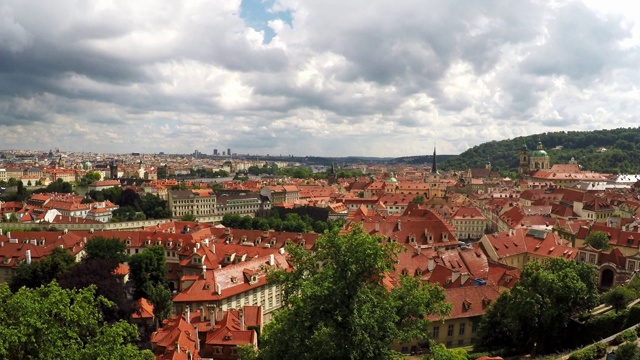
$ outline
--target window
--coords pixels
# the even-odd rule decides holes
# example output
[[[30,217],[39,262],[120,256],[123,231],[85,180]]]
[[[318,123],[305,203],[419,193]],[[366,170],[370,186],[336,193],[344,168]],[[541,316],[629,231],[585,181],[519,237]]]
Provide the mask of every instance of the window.
[[[464,335],[465,331],[466,324],[465,323],[461,323],[459,326],[459,335]]]
[[[452,324],[448,326],[447,335],[448,336],[450,337],[453,336],[454,330],[454,325]]]
[[[434,326],[432,332],[432,337],[435,341],[436,340],[439,338],[439,326]]]
[[[628,270],[630,271],[634,271],[635,269],[635,261],[629,261],[629,263]]]
[[[471,332],[474,334],[477,333],[478,329],[479,323],[480,322],[476,321],[474,322],[473,323]]]
[[[595,264],[596,260],[596,258],[595,254],[589,254],[589,263]]]

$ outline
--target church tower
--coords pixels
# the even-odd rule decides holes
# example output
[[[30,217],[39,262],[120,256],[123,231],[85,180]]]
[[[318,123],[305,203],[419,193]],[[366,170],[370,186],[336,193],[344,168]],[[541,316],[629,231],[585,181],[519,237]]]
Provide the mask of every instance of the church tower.
[[[327,177],[329,186],[337,183],[337,174],[335,170],[335,163],[332,163],[328,176]]]
[[[432,175],[436,175],[438,174],[436,156],[436,148],[434,144],[433,158],[432,163],[431,173]]]
[[[520,177],[521,177],[528,174],[529,168],[529,153],[526,145],[527,144],[523,145],[520,151],[519,158],[519,165],[518,172]]]

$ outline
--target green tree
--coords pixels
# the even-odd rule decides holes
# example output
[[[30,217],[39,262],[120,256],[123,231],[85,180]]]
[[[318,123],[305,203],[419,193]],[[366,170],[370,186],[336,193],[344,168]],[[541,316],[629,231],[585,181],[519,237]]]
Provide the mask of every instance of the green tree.
[[[86,243],[84,260],[95,259],[97,258],[110,260],[114,262],[115,266],[121,263],[125,263],[128,259],[128,255],[126,253],[126,244],[119,239],[114,237],[110,238],[106,238],[102,236],[95,236]]]
[[[197,220],[194,214],[193,213],[189,213],[184,215],[179,219],[182,221],[189,221],[193,222]]]
[[[55,281],[47,285],[34,289],[21,288],[16,294],[11,294],[6,284],[0,284],[0,359],[69,359],[73,360],[96,359],[154,359],[153,355],[149,350],[141,351],[129,343],[137,338],[137,330],[135,326],[124,322],[118,322],[112,325],[105,324],[98,309],[102,303],[109,303],[105,298],[94,296],[94,288],[90,287],[78,290],[64,290]]]
[[[430,354],[423,357],[424,360],[466,360],[468,359],[466,350],[462,349],[448,349],[442,344],[432,344],[430,347]]]
[[[60,276],[75,265],[75,257],[66,250],[59,247],[55,247],[50,255],[39,261],[28,264],[24,262],[17,266],[15,273],[10,282],[10,287],[13,292],[18,291],[21,287],[34,288],[48,284],[55,279],[59,279]]]
[[[444,292],[440,287],[421,283],[418,278],[402,277],[398,286],[389,291],[382,283],[385,274],[393,270],[401,246],[396,243],[382,243],[380,238],[367,234],[360,227],[342,236],[336,231],[320,236],[313,254],[296,245],[287,247],[293,271],[276,271],[269,274],[268,280],[282,285],[284,306],[265,327],[260,347],[259,359],[386,359],[398,355],[389,347],[393,341],[405,342],[414,339],[422,339],[428,331],[429,321],[425,319],[428,314],[444,316],[450,312],[450,304],[444,303]]]
[[[84,175],[83,176],[80,181],[81,184],[86,186],[95,182],[99,181],[102,177],[99,171],[90,171]]]
[[[611,246],[609,242],[609,237],[607,233],[602,231],[592,231],[586,236],[584,243],[589,245],[597,249],[607,251],[611,249]]]
[[[420,195],[418,195],[414,197],[411,202],[417,204],[424,204],[425,200],[424,196]]]
[[[615,360],[636,360],[640,359],[640,350],[635,342],[626,342],[619,346],[615,351]]]
[[[154,306],[154,314],[160,321],[168,317],[172,304],[172,299],[166,276],[167,272],[167,268],[164,249],[162,246],[151,246],[141,253],[131,256],[129,263],[130,271],[130,280],[134,286],[133,298],[138,299],[144,297]]]
[[[588,264],[569,261],[557,257],[544,264],[536,262],[526,264],[521,274],[521,280],[508,292],[502,293],[495,303],[487,310],[480,323],[479,336],[481,345],[490,348],[512,348],[522,352],[533,352],[537,354],[544,354],[560,349],[571,317],[589,310],[598,303],[598,295],[595,269]]]
[[[238,356],[240,360],[256,360],[258,356],[257,350],[256,350],[254,346],[250,345],[241,345],[243,346],[238,346]]]
[[[604,293],[602,297],[603,302],[610,306],[617,312],[626,308],[627,304],[634,300],[637,296],[636,292],[632,289],[628,287],[624,286],[617,286]]]

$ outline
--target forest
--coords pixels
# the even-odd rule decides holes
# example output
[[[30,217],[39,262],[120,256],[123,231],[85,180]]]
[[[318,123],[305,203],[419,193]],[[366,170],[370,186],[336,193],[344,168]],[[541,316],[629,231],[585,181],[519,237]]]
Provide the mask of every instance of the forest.
[[[490,161],[493,169],[504,175],[508,175],[517,172],[520,151],[525,144],[529,151],[535,150],[540,141],[550,157],[551,164],[557,164],[568,163],[573,157],[584,170],[615,174],[633,174],[640,173],[640,158],[637,153],[640,149],[640,127],[638,128],[622,128],[610,130],[586,131],[569,131],[551,132],[533,135],[506,140],[484,143],[471,148],[459,155],[439,163],[440,168],[448,170],[462,170],[470,168],[483,168],[486,162]]]

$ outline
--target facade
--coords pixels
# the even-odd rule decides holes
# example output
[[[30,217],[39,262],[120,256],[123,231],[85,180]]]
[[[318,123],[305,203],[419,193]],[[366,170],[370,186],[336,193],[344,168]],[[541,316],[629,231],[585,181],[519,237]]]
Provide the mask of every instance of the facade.
[[[472,207],[462,207],[455,212],[451,218],[451,222],[455,229],[459,240],[476,240],[481,238],[484,234],[488,224],[487,219],[484,217],[479,209]]]
[[[202,216],[212,215],[216,214],[216,198],[215,193],[211,190],[205,189],[207,190],[172,190],[168,192],[168,205],[173,217],[177,217],[178,218],[192,213],[195,217]]]

